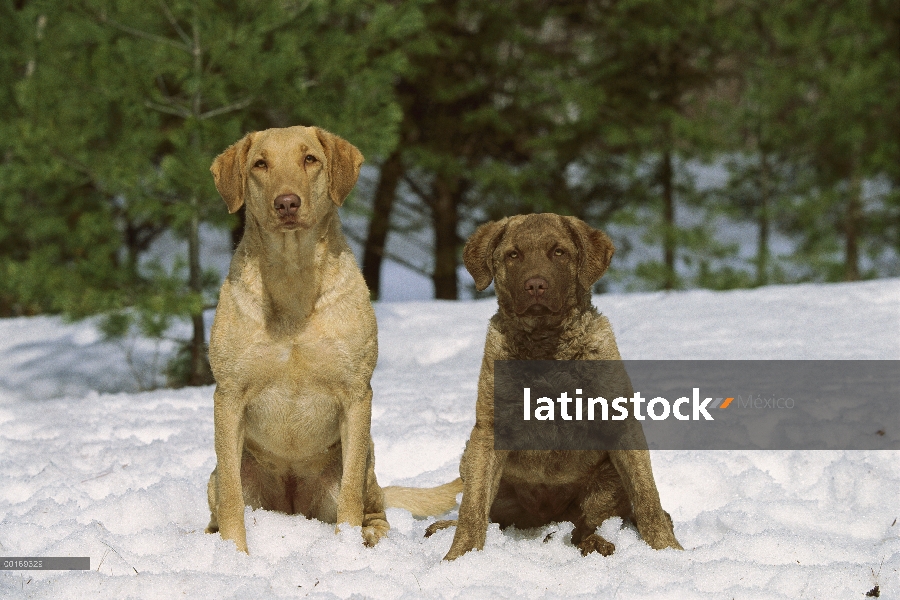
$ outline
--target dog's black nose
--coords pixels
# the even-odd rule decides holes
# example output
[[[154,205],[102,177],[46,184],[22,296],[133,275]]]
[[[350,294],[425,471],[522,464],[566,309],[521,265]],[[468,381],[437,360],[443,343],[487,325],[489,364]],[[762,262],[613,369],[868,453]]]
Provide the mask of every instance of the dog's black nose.
[[[548,288],[548,283],[543,277],[535,277],[528,279],[525,283],[525,289],[531,296],[540,297]]]
[[[301,202],[299,197],[295,194],[285,194],[277,197],[274,202],[274,207],[279,216],[280,217],[291,216],[296,214]]]

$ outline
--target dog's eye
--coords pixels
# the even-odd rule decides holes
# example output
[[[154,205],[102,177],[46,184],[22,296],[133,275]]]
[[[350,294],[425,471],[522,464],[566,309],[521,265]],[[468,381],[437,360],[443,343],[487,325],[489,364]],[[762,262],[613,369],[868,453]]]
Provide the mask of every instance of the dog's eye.
[[[257,160],[254,164],[254,168],[260,168],[264,169],[267,168],[267,164],[265,160],[259,159],[261,160]]]
[[[311,155],[306,155],[305,160],[306,164],[311,164],[317,162],[318,160],[316,157],[310,154]]]
[[[508,257],[511,258],[515,259],[516,258],[520,255],[519,254],[517,251],[513,250],[508,253]]]
[[[554,251],[554,255],[557,256],[561,256],[565,254],[565,252],[564,250],[560,248],[556,248]]]

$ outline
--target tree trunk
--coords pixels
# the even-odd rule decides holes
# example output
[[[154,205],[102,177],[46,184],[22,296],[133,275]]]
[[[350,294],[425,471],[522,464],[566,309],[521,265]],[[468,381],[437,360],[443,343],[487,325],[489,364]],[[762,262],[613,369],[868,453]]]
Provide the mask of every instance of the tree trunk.
[[[849,281],[856,281],[860,279],[859,264],[859,251],[858,242],[860,233],[862,217],[862,202],[861,197],[862,189],[861,180],[855,168],[851,177],[848,201],[844,227],[845,241],[845,267],[844,280]]]
[[[460,191],[459,178],[454,178],[448,181],[445,176],[438,174],[433,184],[433,197],[432,214],[435,237],[435,262],[433,276],[435,299],[458,300],[457,272],[457,251],[458,237],[457,233],[458,219],[458,207]]]
[[[663,192],[664,224],[664,258],[665,272],[664,289],[671,290],[675,288],[675,252],[676,248],[674,192],[672,158],[671,151],[667,148],[663,154],[660,172],[660,178]]]
[[[380,297],[380,274],[386,240],[390,227],[390,218],[399,182],[403,174],[403,167],[400,154],[398,150],[392,153],[383,163],[374,197],[373,210],[363,253],[363,264],[362,273],[373,300]]]
[[[768,284],[768,272],[770,227],[769,208],[771,201],[771,185],[770,180],[771,176],[767,153],[763,150],[760,154],[760,198],[757,215],[758,225],[758,239],[756,265],[757,269],[756,278],[756,285],[761,286]]]
[[[207,350],[205,340],[205,326],[202,305],[197,312],[191,315],[193,333],[190,347],[191,367],[188,385],[203,385],[213,382],[206,354]],[[192,213],[189,228],[188,238],[189,254],[189,286],[192,292],[202,296],[203,291],[202,272],[200,263],[199,214],[199,198],[194,194],[191,198]],[[200,44],[197,8],[195,4],[192,24],[193,42],[193,61],[196,90],[193,100],[193,117],[199,119],[201,114],[201,83],[203,75],[202,48]],[[195,150],[199,154],[200,141],[198,132],[194,131],[191,140]]]
[[[202,306],[197,313],[191,315],[193,333],[191,343],[191,367],[188,385],[205,385],[211,382],[211,376],[206,358],[205,327]],[[203,292],[202,273],[200,261],[199,220],[199,203],[195,195],[191,199],[191,205],[193,212],[189,226],[188,241],[189,263],[189,289],[200,296]]]

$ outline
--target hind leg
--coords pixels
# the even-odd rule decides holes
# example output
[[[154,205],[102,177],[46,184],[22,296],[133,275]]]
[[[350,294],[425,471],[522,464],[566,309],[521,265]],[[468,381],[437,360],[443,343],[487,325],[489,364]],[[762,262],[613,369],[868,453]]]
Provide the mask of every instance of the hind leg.
[[[336,523],[338,518],[338,502],[343,471],[340,443],[329,450],[330,454],[321,461],[313,465],[305,465],[305,473],[297,473],[297,481],[293,494],[293,513],[297,513],[329,523]],[[364,544],[373,547],[387,532],[389,527],[384,510],[384,495],[375,477],[371,445],[363,494],[363,513],[361,525]]]
[[[292,514],[291,488],[293,481],[290,477],[273,473],[265,469],[249,452],[245,452],[242,458],[241,469],[241,481],[244,504],[255,510],[260,508]]]
[[[341,464],[341,450],[340,445],[336,444],[314,462],[295,465],[293,473],[295,484],[292,490],[292,508],[291,513],[299,514],[328,523],[337,523],[337,505],[340,487],[342,469]]]

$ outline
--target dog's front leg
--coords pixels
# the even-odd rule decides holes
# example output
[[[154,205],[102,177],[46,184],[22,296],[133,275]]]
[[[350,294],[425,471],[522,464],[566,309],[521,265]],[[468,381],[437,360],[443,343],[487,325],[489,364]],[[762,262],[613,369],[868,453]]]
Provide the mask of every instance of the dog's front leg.
[[[457,527],[451,547],[443,560],[453,560],[473,549],[480,550],[484,547],[489,520],[490,509],[496,496],[507,455],[506,451],[495,451],[494,446],[493,428],[476,423],[460,463],[460,471],[463,481],[463,495],[459,510]]]
[[[670,517],[662,508],[652,472],[649,450],[617,450],[609,452],[610,459],[620,476],[631,502],[636,525],[641,536],[653,549],[668,548],[683,549],[675,537]]]
[[[216,515],[220,534],[223,539],[234,541],[239,551],[248,552],[244,519],[244,503],[240,471],[244,437],[244,413],[243,406],[218,386],[214,396],[214,418],[215,448],[217,460],[216,475]]]
[[[364,496],[370,441],[371,407],[372,392],[371,387],[367,387],[364,397],[348,403],[344,408],[340,425],[342,456],[342,474],[337,503],[337,532],[342,524],[348,524],[352,527],[362,526],[364,514]]]

